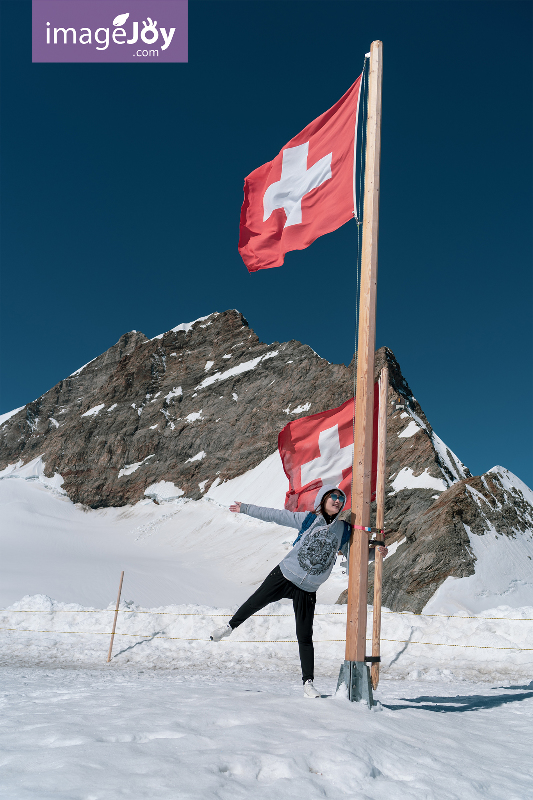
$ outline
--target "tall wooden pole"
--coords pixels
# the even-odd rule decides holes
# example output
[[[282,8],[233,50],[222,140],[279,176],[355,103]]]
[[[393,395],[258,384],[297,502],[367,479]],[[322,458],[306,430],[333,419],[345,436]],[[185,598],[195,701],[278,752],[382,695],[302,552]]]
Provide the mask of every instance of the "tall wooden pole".
[[[376,500],[376,528],[384,529],[384,516],[386,469],[387,408],[388,404],[388,366],[384,366],[380,374],[379,398],[378,439]],[[382,592],[382,579],[383,557],[376,547],[374,567],[374,592],[373,617],[372,656],[380,657],[381,612]],[[371,677],[373,690],[377,688],[379,681],[379,662],[374,662],[371,668]],[[382,538],[378,533],[378,539]]]
[[[124,575],[124,571],[122,571],[121,574],[118,593],[116,607],[113,624],[110,643],[107,660],[108,664],[111,659],[113,645],[117,619],[119,610],[120,599]]]
[[[367,131],[361,272],[360,309],[358,346],[353,474],[352,524],[366,527],[370,526],[374,379],[374,363],[379,212],[379,192],[381,129],[382,42],[375,41],[371,44],[369,70]],[[346,641],[346,661],[364,662],[366,643],[367,599],[368,581],[368,533],[354,529],[350,551]]]

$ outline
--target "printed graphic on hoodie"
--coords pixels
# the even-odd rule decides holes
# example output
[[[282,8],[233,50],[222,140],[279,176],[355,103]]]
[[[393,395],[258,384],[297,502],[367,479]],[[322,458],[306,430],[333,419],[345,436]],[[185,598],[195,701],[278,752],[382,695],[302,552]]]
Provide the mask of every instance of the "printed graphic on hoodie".
[[[327,527],[307,535],[298,553],[298,561],[301,568],[312,575],[318,575],[327,571],[332,565],[336,556],[336,547],[338,539],[338,534],[327,529]]]

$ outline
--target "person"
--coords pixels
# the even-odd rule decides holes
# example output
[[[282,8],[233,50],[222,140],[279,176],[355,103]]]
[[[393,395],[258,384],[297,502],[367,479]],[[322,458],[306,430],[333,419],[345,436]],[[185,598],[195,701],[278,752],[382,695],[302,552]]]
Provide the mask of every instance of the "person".
[[[227,625],[217,628],[211,635],[211,640],[218,642],[231,634],[233,630],[270,603],[285,598],[292,600],[296,623],[296,634],[298,642],[305,698],[317,698],[321,696],[314,686],[314,668],[313,625],[317,589],[329,577],[339,551],[346,553],[352,526],[338,518],[346,502],[345,494],[334,485],[324,485],[316,496],[314,513],[299,512],[261,507],[236,501],[229,509],[236,513],[243,513],[261,520],[299,529],[299,533],[291,551],[270,573],[262,584],[236,612]],[[379,547],[381,554],[387,555],[387,548]],[[369,552],[369,560],[374,559],[374,549]]]

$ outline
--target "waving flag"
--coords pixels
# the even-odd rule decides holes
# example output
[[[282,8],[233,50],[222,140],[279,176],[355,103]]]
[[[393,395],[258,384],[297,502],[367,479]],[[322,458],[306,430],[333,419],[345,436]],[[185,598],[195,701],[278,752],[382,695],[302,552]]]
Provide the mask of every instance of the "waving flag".
[[[353,423],[354,399],[352,398],[337,408],[292,421],[285,426],[278,436],[278,447],[284,470],[289,480],[289,490],[286,495],[285,508],[294,511],[312,511],[317,493],[323,484],[335,484],[346,494],[348,508],[351,504],[351,485],[354,442],[353,435]],[[377,382],[374,387],[373,439],[371,485],[372,499],[375,499],[377,472],[377,436],[379,408],[379,390]]]
[[[361,79],[360,76],[342,98],[330,109],[312,122],[300,133],[288,142],[274,159],[255,170],[245,179],[243,204],[241,209],[239,251],[249,272],[282,265],[287,251],[304,249],[321,235],[334,231],[353,217],[355,204],[354,158]]]

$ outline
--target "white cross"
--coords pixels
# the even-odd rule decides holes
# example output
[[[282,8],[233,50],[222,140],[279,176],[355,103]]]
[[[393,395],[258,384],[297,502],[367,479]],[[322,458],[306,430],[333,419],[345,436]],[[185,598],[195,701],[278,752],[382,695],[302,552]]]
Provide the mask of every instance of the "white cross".
[[[330,483],[338,486],[343,479],[342,470],[352,466],[354,444],[341,448],[339,439],[338,424],[331,428],[320,431],[318,443],[320,456],[301,466],[301,483],[302,487],[314,480],[321,479],[323,484]]]
[[[263,199],[264,211],[264,222],[269,218],[275,209],[284,208],[287,217],[284,227],[302,223],[301,201],[305,194],[316,188],[332,177],[331,167],[332,153],[325,156],[307,170],[307,162],[309,142],[301,145],[283,150],[282,171],[280,180],[270,185],[265,192]]]

